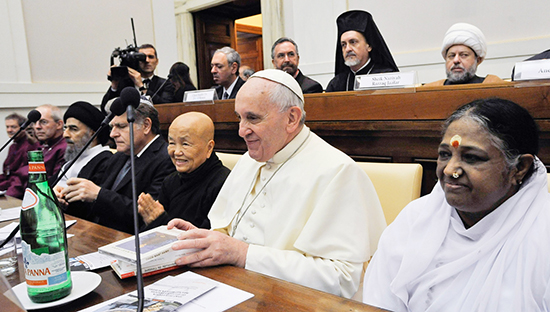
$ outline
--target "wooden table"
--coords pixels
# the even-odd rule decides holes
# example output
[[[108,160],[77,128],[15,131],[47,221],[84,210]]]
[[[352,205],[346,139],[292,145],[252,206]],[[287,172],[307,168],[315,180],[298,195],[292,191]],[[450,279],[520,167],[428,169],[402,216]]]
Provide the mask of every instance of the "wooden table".
[[[234,307],[228,311],[382,311],[376,308],[354,301],[281,280],[243,269],[231,266],[219,266],[209,268],[191,269],[191,271],[254,294],[254,297]],[[69,251],[69,256],[72,257],[96,251],[98,247],[125,238],[130,235],[77,218],[66,215],[66,220],[77,220],[76,224],[69,228],[68,233],[76,235],[68,239]],[[62,306],[42,310],[45,311],[77,311],[129,292],[135,290],[136,284],[135,278],[121,279],[109,268],[95,270],[102,278],[101,284],[90,294]],[[168,275],[175,275],[185,272],[189,268],[183,267],[176,270],[155,275],[144,278],[144,284],[148,285]],[[5,297],[0,295],[0,304],[1,310],[6,312],[21,311]],[[14,286],[24,281],[22,266],[22,261],[19,261],[19,272],[10,277],[9,282]],[[17,200],[6,199],[6,201],[0,200],[0,207],[12,207],[17,206]],[[2,222],[1,227],[10,222]]]

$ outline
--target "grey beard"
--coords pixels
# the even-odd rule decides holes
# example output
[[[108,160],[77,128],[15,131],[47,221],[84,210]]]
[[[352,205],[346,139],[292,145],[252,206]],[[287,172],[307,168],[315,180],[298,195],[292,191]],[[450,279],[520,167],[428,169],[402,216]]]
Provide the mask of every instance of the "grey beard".
[[[68,144],[65,151],[64,158],[66,162],[73,161],[71,160],[75,159],[79,152],[83,150],[84,146],[89,140],[92,136],[91,131],[88,131],[88,132],[84,134],[82,138],[78,142],[74,142],[74,144]]]
[[[449,82],[454,83],[462,83],[467,81],[471,79],[476,75],[477,67],[477,62],[476,62],[468,69],[461,73],[455,73],[450,70],[447,70],[447,78]]]
[[[360,64],[360,60],[356,58],[354,59],[345,60],[345,65],[349,67],[356,66]]]

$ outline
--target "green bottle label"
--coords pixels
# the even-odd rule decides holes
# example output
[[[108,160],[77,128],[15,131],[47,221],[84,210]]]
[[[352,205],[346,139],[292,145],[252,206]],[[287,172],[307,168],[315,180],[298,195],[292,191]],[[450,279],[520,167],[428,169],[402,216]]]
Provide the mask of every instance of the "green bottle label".
[[[34,192],[29,188],[28,187],[25,191],[24,197],[22,203],[22,207],[20,208],[24,211],[28,209],[34,208],[39,202],[39,198],[35,192]]]

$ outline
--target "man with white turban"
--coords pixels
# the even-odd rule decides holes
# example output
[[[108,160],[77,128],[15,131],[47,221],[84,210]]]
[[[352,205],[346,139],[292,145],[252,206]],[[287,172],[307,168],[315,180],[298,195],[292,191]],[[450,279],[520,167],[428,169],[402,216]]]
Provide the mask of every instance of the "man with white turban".
[[[423,86],[437,86],[459,84],[482,83],[501,83],[505,81],[494,75],[488,75],[484,78],[476,75],[478,65],[485,59],[487,51],[487,46],[485,37],[479,28],[467,23],[456,23],[449,28],[444,37],[441,53],[446,62],[446,72],[447,78],[426,84]]]
[[[385,223],[383,213],[375,190],[369,178],[351,158],[327,143],[305,126],[304,99],[300,85],[292,76],[281,70],[270,69],[258,72],[251,76],[238,93],[235,102],[235,112],[240,120],[239,135],[246,141],[248,152],[244,154],[231,172],[214,203],[208,216],[213,230],[197,229],[192,223],[179,219],[170,220],[168,228],[176,227],[186,231],[172,247],[176,249],[201,248],[199,252],[179,258],[175,263],[195,267],[229,264],[345,297],[350,297],[357,291],[363,264],[373,255]]]

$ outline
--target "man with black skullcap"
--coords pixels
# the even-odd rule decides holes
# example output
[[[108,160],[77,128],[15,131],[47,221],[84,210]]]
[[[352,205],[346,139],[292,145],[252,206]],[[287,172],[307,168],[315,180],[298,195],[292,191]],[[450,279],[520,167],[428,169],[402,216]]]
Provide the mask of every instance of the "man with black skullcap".
[[[101,166],[112,154],[108,146],[105,146],[109,138],[109,128],[103,129],[78,159],[75,160],[76,156],[84,147],[100,126],[105,117],[98,109],[88,102],[79,101],[74,103],[68,108],[63,117],[64,123],[64,130],[63,135],[67,143],[64,157],[66,162],[61,171],[65,170],[71,161],[75,162],[60,180],[57,185],[62,187],[66,187],[66,181],[72,177],[80,177],[95,181],[99,180],[103,172]]]
[[[485,77],[480,77],[476,75],[478,65],[485,59],[487,51],[487,45],[484,35],[478,27],[465,23],[456,23],[449,28],[446,33],[443,42],[441,53],[446,63],[446,74],[447,78],[426,84],[423,86],[436,86],[460,84],[481,83],[501,83],[505,81],[494,75],[488,75]]]
[[[337,18],[338,34],[338,40],[336,52],[335,67],[335,76],[329,83],[325,92],[346,91],[350,91],[354,90],[356,75],[363,75],[380,73],[395,72],[399,71],[387,46],[370,13],[363,11],[354,10],[343,13]]]
[[[84,209],[77,203],[68,205],[61,194],[62,190],[67,186],[66,180],[76,177],[87,179],[95,183],[99,183],[105,171],[103,164],[113,155],[108,146],[104,146],[107,142],[109,138],[109,131],[108,127],[102,130],[77,160],[76,155],[81,151],[99,127],[105,116],[95,107],[87,102],[80,101],[72,104],[65,113],[63,119],[65,124],[63,135],[67,144],[64,157],[67,162],[62,168],[59,174],[64,171],[73,160],[74,163],[53,188],[66,213],[81,217],[85,217]]]

